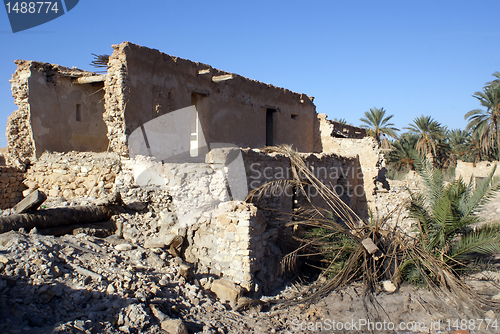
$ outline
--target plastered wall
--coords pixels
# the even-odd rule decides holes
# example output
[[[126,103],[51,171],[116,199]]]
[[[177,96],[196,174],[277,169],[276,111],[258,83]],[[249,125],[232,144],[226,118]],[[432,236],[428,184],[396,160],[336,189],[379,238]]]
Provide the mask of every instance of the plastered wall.
[[[159,116],[193,105],[197,106],[201,125],[206,141],[212,143],[228,143],[243,147],[262,147],[266,145],[266,122],[268,110],[275,110],[272,116],[272,128],[273,138],[273,144],[291,143],[301,152],[311,152],[313,148],[313,132],[315,116],[315,107],[308,96],[215,69],[207,65],[167,55],[156,50],[125,42],[119,45],[114,45],[114,51],[110,58],[106,87],[106,115],[105,120],[108,125],[108,135],[116,152],[125,153],[127,136],[143,124]]]
[[[74,79],[85,75],[89,76],[94,73],[75,70],[60,66],[32,61],[16,61],[18,68],[11,81],[13,95],[19,108],[9,118],[7,129],[8,144],[11,157],[23,160],[28,159],[33,160],[39,157],[45,151],[67,152],[72,150],[101,152],[107,149],[108,141],[106,136],[107,128],[103,120],[104,104],[104,98],[103,83],[75,84]]]

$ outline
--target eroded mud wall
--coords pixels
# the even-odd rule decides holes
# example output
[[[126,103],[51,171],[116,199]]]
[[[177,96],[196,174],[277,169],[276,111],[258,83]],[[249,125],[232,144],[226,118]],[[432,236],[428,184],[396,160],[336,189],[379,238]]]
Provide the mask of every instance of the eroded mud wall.
[[[193,105],[197,106],[202,130],[207,142],[214,143],[229,143],[243,147],[262,147],[268,144],[292,144],[301,152],[313,152],[313,131],[315,115],[315,107],[308,96],[218,70],[207,65],[167,55],[156,50],[125,42],[119,45],[114,45],[114,51],[110,58],[108,74],[106,82],[106,112],[105,120],[108,126],[108,136],[115,151],[126,154],[126,137],[143,124],[159,116]],[[187,126],[186,131],[192,130]]]
[[[45,151],[67,152],[72,150],[101,152],[107,149],[106,125],[102,119],[104,110],[104,99],[103,82],[79,84],[74,80],[83,76],[92,76],[92,73],[41,62],[17,60],[18,68],[11,81],[13,94],[15,101],[19,108],[9,118],[7,129],[7,136],[10,158],[22,160],[33,160],[38,157]]]

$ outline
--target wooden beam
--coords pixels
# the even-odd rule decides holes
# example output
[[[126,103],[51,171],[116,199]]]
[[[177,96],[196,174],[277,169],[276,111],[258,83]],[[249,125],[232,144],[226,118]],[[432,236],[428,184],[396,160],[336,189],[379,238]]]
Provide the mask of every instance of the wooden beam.
[[[103,74],[103,75],[88,76],[80,77],[73,79],[72,82],[74,84],[87,84],[99,82],[104,82],[106,77],[107,76]]]
[[[227,80],[229,80],[233,79],[233,74],[225,74],[227,75],[214,76],[212,77],[212,81],[215,82],[219,82]]]

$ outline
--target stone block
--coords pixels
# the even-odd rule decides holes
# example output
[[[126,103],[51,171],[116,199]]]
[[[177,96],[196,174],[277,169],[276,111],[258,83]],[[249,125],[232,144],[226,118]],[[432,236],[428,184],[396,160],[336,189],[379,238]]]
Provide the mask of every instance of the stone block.
[[[222,226],[226,226],[230,224],[232,221],[232,219],[223,214],[217,217],[217,219],[220,223]]]
[[[215,293],[221,302],[228,302],[232,305],[235,304],[242,293],[242,288],[238,286],[232,282],[226,279],[216,279],[212,284],[210,290]]]
[[[188,332],[182,320],[178,319],[168,319],[161,322],[161,326],[162,330],[163,330],[169,334],[187,334]]]
[[[49,192],[49,196],[52,197],[58,197],[59,195],[59,190],[55,189],[51,189]]]
[[[224,148],[217,148],[213,149],[206,155],[205,159],[205,163],[213,164],[217,164],[228,165],[237,158],[241,151],[239,148],[232,148],[226,147]]]
[[[69,199],[74,197],[74,195],[73,191],[69,189],[65,189],[63,192],[62,196],[66,199]]]
[[[144,244],[144,248],[150,249],[153,248],[162,248],[167,247],[171,245],[176,236],[177,235],[171,234],[147,240],[146,240]]]
[[[76,196],[82,196],[86,194],[87,190],[84,188],[76,188],[74,192]]]
[[[35,190],[30,194],[26,197],[14,207],[14,211],[17,213],[25,213],[27,212],[36,210],[47,198],[47,196],[42,192],[38,190]]]

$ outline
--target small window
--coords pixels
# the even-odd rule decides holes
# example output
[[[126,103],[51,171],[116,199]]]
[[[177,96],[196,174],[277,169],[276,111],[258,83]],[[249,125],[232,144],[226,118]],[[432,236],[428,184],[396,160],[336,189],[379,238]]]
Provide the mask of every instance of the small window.
[[[291,118],[295,120],[299,119],[298,118],[298,114],[291,114]]]
[[[82,122],[82,108],[81,104],[76,104],[76,121],[81,122]]]

